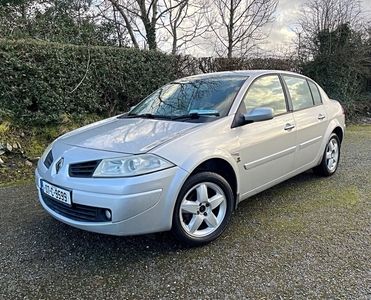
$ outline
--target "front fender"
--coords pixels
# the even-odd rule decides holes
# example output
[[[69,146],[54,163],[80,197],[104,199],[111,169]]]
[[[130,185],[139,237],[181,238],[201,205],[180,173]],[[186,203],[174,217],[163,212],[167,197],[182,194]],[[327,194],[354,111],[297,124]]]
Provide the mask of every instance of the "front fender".
[[[237,196],[239,193],[239,179],[237,163],[235,158],[227,151],[223,149],[216,149],[208,148],[189,153],[185,160],[183,164],[179,166],[181,171],[175,176],[169,189],[169,193],[167,194],[165,207],[166,207],[165,215],[163,219],[164,224],[164,228],[171,228],[172,215],[173,215],[176,200],[179,194],[181,189],[185,182],[191,175],[193,171],[203,163],[209,160],[214,159],[220,159],[228,163],[231,167],[236,176],[236,190]]]
[[[235,157],[225,149],[215,148],[207,148],[203,149],[190,153],[184,161],[180,167],[189,173],[191,173],[199,166],[203,163],[209,160],[214,159],[220,159],[225,161],[229,163],[233,169],[235,174],[238,174],[237,157]]]

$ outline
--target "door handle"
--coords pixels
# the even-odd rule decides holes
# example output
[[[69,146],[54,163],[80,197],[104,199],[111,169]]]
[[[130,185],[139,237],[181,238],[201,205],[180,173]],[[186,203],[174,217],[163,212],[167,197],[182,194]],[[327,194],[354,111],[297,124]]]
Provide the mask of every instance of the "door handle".
[[[294,128],[295,128],[295,125],[289,123],[288,122],[284,128],[284,130],[289,131]]]
[[[319,114],[318,119],[319,120],[323,120],[326,116],[325,115]]]

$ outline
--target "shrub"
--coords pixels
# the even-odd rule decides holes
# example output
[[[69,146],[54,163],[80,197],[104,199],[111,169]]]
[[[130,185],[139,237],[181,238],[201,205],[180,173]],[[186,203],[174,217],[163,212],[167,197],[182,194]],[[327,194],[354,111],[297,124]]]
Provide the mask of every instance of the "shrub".
[[[174,57],[152,51],[143,51],[132,49],[108,47],[89,47],[25,40],[12,41],[0,39],[0,116],[10,118],[19,124],[39,124],[58,123],[64,114],[82,118],[88,114],[109,115],[124,111],[163,84],[175,78]]]

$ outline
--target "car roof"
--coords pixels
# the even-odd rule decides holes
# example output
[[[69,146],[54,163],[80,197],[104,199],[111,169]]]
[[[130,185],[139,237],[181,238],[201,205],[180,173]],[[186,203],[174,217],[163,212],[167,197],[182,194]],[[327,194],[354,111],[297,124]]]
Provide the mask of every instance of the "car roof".
[[[298,76],[304,76],[300,74],[288,71],[278,70],[236,70],[234,71],[229,71],[217,72],[200,74],[186,77],[179,79],[175,81],[193,80],[209,78],[218,77],[227,77],[240,76],[249,77],[253,76],[254,77],[267,74],[275,74],[279,73],[284,74],[288,74]]]

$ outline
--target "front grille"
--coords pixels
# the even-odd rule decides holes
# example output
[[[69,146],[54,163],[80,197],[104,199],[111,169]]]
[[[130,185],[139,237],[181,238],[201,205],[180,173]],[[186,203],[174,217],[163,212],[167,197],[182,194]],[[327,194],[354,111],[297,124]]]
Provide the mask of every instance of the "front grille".
[[[72,206],[68,206],[55,200],[49,196],[42,192],[41,192],[44,203],[52,210],[61,215],[68,218],[76,221],[87,222],[105,222],[109,221],[105,215],[105,211],[109,209],[88,206],[77,204],[72,204]]]
[[[44,165],[45,165],[47,169],[49,169],[54,159],[53,157],[52,150],[50,150],[46,157],[44,161]]]
[[[91,178],[93,175],[95,170],[101,161],[102,160],[97,160],[95,161],[90,161],[81,163],[71,164],[69,168],[69,176],[72,177],[87,178]]]

